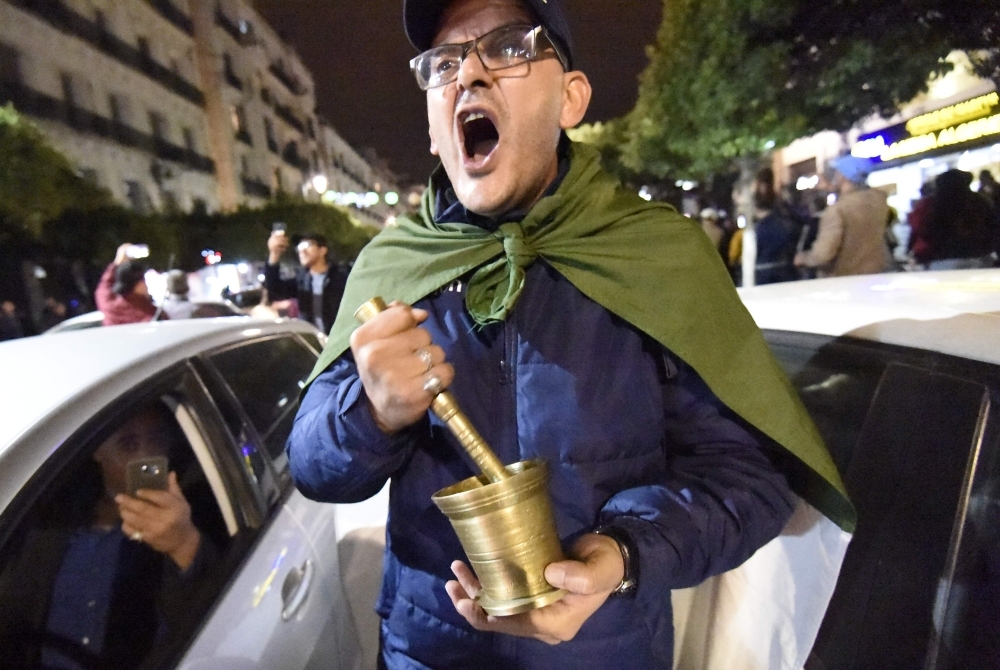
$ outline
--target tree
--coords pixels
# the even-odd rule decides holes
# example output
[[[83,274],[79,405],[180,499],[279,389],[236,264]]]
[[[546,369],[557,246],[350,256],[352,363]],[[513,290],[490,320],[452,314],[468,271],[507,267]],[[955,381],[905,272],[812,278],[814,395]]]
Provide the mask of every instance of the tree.
[[[873,112],[888,115],[926,88],[928,77],[951,69],[944,59],[954,49],[968,50],[978,73],[1000,82],[997,42],[1000,35],[1000,5],[985,6],[978,0],[831,0],[664,0],[664,13],[656,44],[649,48],[650,64],[640,78],[639,98],[633,111],[606,125],[594,140],[599,146],[612,147],[622,165],[635,172],[699,178],[730,167],[741,158],[759,156],[769,148],[821,129],[844,130]]]
[[[37,128],[9,105],[0,109],[0,219],[9,234],[39,238],[45,223],[56,219],[69,210],[86,211],[110,205],[111,197],[107,191],[78,175],[68,160],[52,147]]]

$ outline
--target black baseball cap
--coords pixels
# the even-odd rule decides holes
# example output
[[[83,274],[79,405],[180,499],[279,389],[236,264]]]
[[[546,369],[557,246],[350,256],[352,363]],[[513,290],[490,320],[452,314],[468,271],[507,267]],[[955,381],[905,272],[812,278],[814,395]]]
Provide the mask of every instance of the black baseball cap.
[[[444,11],[454,0],[404,0],[404,25],[406,34],[410,42],[420,52],[430,49],[439,29],[441,17]],[[558,48],[562,50],[567,59],[569,70],[573,69],[572,41],[569,26],[559,0],[521,0],[534,14],[539,22],[546,30],[550,38],[558,43]]]

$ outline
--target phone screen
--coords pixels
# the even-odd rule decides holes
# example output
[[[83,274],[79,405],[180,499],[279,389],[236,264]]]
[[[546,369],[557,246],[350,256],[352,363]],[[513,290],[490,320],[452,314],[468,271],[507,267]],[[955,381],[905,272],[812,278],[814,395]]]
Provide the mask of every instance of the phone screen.
[[[169,466],[167,457],[148,457],[130,461],[126,467],[126,493],[134,498],[136,491],[142,489],[166,490],[168,486],[168,478]]]
[[[281,232],[286,232],[287,228],[286,224],[281,222],[276,222],[272,224],[272,232],[276,233]]]

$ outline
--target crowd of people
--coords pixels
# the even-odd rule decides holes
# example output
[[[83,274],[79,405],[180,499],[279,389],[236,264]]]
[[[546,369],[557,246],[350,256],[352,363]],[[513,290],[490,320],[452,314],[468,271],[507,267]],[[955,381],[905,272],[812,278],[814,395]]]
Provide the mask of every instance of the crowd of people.
[[[973,174],[952,168],[925,183],[920,198],[906,219],[910,234],[901,241],[893,231],[900,218],[890,205],[884,191],[866,186],[870,162],[847,155],[835,161],[829,196],[822,192],[805,204],[797,191],[788,191],[784,197],[776,190],[773,170],[767,167],[758,172],[754,182],[752,224],[755,241],[753,284],[758,285],[820,277],[854,275],[907,270],[965,269],[994,267],[1000,253],[1000,187],[989,170],[979,172],[979,192],[972,191]],[[724,260],[736,284],[743,285],[745,268],[743,248],[745,229],[718,207],[708,206],[701,210],[700,224]]]

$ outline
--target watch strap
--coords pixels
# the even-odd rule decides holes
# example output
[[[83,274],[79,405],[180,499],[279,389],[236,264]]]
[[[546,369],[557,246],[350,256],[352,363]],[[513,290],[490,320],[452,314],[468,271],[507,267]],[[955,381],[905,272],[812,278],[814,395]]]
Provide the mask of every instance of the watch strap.
[[[639,565],[637,548],[629,533],[621,527],[612,525],[603,525],[594,530],[595,534],[603,535],[611,538],[617,543],[622,555],[624,570],[622,581],[612,592],[610,597],[633,595],[638,587]]]

